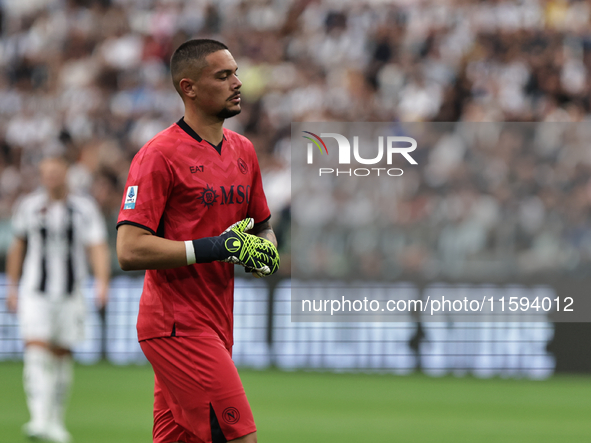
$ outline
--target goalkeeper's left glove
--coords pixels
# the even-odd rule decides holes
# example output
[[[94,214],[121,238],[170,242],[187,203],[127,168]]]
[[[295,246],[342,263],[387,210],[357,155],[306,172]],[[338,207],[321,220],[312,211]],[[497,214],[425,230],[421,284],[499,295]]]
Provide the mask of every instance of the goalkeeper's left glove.
[[[263,277],[274,274],[279,269],[280,258],[279,254],[274,244],[266,239],[248,234],[245,231],[252,229],[255,221],[251,218],[247,218],[228,227],[221,235],[223,238],[228,232],[232,231],[244,241],[250,243],[251,253],[255,255],[255,259],[245,262],[243,257],[236,255],[232,255],[225,259],[219,261],[237,264],[244,266],[247,272],[250,272],[257,277]]]
[[[229,226],[220,236],[210,237],[185,242],[187,258],[187,264],[202,263],[217,261],[229,262],[251,268],[260,276],[266,276],[275,273],[279,266],[279,255],[275,246],[267,240],[247,233],[254,225],[254,221],[251,217]]]

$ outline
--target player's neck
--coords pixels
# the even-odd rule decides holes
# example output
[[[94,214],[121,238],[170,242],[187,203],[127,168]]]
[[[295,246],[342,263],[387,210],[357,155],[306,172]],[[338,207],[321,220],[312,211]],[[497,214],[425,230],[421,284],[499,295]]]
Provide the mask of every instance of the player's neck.
[[[214,145],[218,145],[223,139],[223,121],[216,117],[210,117],[199,115],[186,109],[184,120],[202,139],[207,141]]]

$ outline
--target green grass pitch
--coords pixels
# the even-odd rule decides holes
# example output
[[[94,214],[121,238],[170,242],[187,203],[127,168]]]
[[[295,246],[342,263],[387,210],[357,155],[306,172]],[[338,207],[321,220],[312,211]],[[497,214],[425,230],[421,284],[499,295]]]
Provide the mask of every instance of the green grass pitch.
[[[461,378],[450,377],[432,378],[419,374],[408,376],[241,370],[241,374],[257,423],[260,443],[401,442],[424,443],[555,443],[591,442],[591,376],[557,376],[545,381]],[[75,384],[68,412],[67,423],[76,443],[147,443],[151,441],[152,373],[149,365],[120,367],[100,364],[93,366],[76,366]],[[0,363],[0,443],[21,443],[26,441],[20,432],[21,425],[28,419],[21,382],[22,365],[16,363]]]

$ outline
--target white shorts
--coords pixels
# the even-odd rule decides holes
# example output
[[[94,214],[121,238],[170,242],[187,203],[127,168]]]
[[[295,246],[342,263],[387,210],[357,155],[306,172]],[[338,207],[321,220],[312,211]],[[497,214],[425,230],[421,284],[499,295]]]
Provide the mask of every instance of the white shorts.
[[[86,309],[84,297],[75,295],[59,300],[51,300],[46,294],[26,293],[21,293],[19,297],[18,315],[21,335],[24,341],[43,341],[63,348],[70,349],[76,344],[84,339]]]

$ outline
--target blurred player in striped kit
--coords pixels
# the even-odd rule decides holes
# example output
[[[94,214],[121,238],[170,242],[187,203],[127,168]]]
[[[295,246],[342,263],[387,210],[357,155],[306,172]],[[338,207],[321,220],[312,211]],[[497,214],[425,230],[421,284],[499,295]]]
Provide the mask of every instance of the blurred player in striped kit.
[[[43,159],[40,165],[41,188],[25,197],[17,204],[13,217],[13,230],[14,238],[7,257],[8,294],[7,299],[8,308],[18,314],[22,338],[25,342],[24,363],[24,386],[31,419],[22,429],[29,438],[39,438],[62,443],[70,442],[71,438],[64,425],[64,410],[73,376],[71,351],[73,346],[84,338],[85,318],[85,305],[82,290],[87,274],[87,255],[96,279],[96,294],[98,307],[104,307],[107,301],[110,272],[105,223],[96,203],[91,197],[70,192],[67,185],[68,162],[62,156]]]

